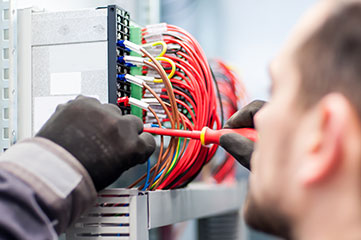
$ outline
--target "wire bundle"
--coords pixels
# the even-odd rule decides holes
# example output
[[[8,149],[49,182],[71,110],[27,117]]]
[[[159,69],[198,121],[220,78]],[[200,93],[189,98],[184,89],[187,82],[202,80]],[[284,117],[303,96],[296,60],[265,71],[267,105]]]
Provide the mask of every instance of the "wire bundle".
[[[210,61],[212,68],[218,87],[220,95],[222,109],[219,110],[224,112],[223,113],[226,119],[230,118],[237,110],[247,103],[248,99],[247,93],[244,86],[242,82],[232,70],[229,66],[228,66],[222,61],[218,59],[213,59],[215,60]],[[235,175],[235,160],[232,156],[227,153],[224,158],[223,162],[218,166],[214,172],[213,176],[215,180],[219,183],[223,181],[229,177],[234,179]]]
[[[199,130],[206,126],[217,129],[221,128],[221,122],[217,109],[217,97],[211,71],[205,55],[197,41],[186,31],[176,26],[162,24],[159,30],[159,25],[148,27],[142,30],[143,46],[135,46],[128,43],[120,42],[119,45],[137,51],[143,56],[142,60],[127,57],[118,60],[122,61],[143,64],[143,76],[136,76],[138,81],[129,76],[117,76],[125,81],[137,82],[144,87],[145,92],[141,104],[134,99],[122,98],[118,99],[118,103],[125,104],[134,104],[148,111],[147,116],[147,123],[152,123],[152,127],[165,127],[174,129]],[[196,177],[206,163],[210,160],[217,150],[217,145],[207,147],[201,146],[201,141],[171,137],[167,146],[165,141],[161,135],[158,160],[152,168],[148,160],[147,173],[129,187],[133,187],[141,183],[140,189],[147,190],[178,188],[186,185]],[[158,47],[161,48],[156,57],[152,53],[157,52]],[[140,83],[138,79],[144,79]]]
[[[244,104],[248,97],[242,83],[228,66],[219,60],[212,61],[214,74],[211,69],[204,53],[197,41],[186,31],[178,27],[165,24],[150,25],[142,30],[142,47],[127,41],[120,41],[117,45],[139,53],[142,57],[132,57],[126,56],[118,59],[121,63],[139,65],[143,66],[142,76],[121,75],[117,76],[120,81],[128,81],[139,86],[143,87],[144,92],[142,100],[125,97],[118,99],[118,103],[124,105],[131,104],[146,110],[145,122],[153,127],[164,127],[173,129],[200,130],[205,126],[215,129],[221,128],[224,120],[224,116],[229,117],[238,109],[239,104]],[[140,190],[169,189],[183,187],[193,180],[214,155],[217,149],[216,145],[206,147],[202,146],[200,141],[173,137],[168,142],[160,135],[159,155],[156,164],[151,167],[148,159],[147,172],[130,186],[131,188],[141,183]],[[222,164],[218,166],[213,176],[217,182],[221,182],[228,176],[234,177],[234,158],[227,154]]]

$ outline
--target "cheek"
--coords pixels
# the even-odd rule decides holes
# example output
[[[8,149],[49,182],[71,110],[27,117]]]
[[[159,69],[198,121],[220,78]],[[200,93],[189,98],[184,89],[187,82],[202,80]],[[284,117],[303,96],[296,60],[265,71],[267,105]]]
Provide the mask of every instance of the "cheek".
[[[287,179],[287,158],[290,141],[290,137],[294,127],[290,115],[291,107],[284,104],[288,101],[285,101],[275,99],[267,105],[256,115],[255,120],[256,128],[259,134],[259,139],[256,146],[252,161],[252,171],[253,173],[250,179],[250,183],[254,196],[259,199],[272,198],[283,195],[282,192],[285,188],[285,179]],[[282,108],[278,106],[283,106]]]
[[[263,176],[264,176],[272,172],[273,169],[278,167],[278,156],[282,151],[284,139],[287,135],[287,114],[284,113],[287,111],[285,108],[279,108],[277,102],[271,102],[263,109],[256,115],[255,120],[256,128],[259,135],[259,139],[256,145],[255,164],[255,172],[261,171]]]

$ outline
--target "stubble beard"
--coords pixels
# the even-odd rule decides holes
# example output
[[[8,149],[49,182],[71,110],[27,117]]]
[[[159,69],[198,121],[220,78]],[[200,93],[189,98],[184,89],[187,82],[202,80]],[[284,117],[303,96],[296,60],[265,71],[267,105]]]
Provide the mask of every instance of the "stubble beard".
[[[277,236],[281,237],[288,240],[292,240],[291,233],[291,222],[289,217],[282,213],[277,205],[270,202],[261,205],[257,203],[254,198],[251,191],[250,191],[247,196],[244,208],[244,217],[247,224],[252,228],[256,230]]]

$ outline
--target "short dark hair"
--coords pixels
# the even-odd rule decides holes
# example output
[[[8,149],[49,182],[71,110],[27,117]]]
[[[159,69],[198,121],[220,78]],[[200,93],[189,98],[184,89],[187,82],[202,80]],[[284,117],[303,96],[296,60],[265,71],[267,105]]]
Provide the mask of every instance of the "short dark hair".
[[[300,104],[307,108],[315,104],[323,97],[329,93],[336,92],[343,94],[347,98],[357,111],[361,118],[361,2],[344,2],[339,4],[336,8],[319,29],[314,32],[299,48],[296,54],[296,59],[301,77],[299,95],[302,99]]]

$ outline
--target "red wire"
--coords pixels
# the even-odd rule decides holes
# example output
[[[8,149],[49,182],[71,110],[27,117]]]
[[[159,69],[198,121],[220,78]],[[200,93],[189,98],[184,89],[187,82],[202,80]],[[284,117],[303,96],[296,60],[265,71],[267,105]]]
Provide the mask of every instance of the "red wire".
[[[185,108],[190,115],[190,119],[181,114],[187,127],[191,130],[199,130],[206,126],[219,129],[221,126],[217,110],[217,100],[211,73],[207,59],[203,51],[197,41],[188,33],[182,29],[171,25],[167,25],[167,32],[171,35],[164,35],[164,40],[167,44],[173,46],[177,45],[183,50],[177,52],[177,55],[168,54],[164,56],[174,61],[176,68],[174,76],[171,80],[171,84],[187,91],[187,94],[175,88],[173,90],[175,94],[184,98],[184,102],[178,99],[175,101]],[[184,152],[173,169],[158,187],[159,190],[167,186],[172,188],[180,185],[186,182],[193,176],[210,160],[217,150],[217,146],[203,147],[199,141],[190,139]],[[142,36],[146,36],[147,32],[146,28],[142,30]],[[170,64],[162,63],[163,67],[169,68]],[[168,95],[161,95],[161,98],[168,99]],[[146,42],[144,37],[143,42]],[[170,73],[170,70],[165,71]]]
[[[246,100],[247,96],[243,83],[239,80],[235,74],[231,71],[227,65],[220,60],[215,60],[215,66],[214,70],[219,89],[222,99],[223,107],[225,115],[228,118],[234,114],[237,110],[237,104],[242,100]],[[227,153],[224,162],[219,167],[214,175],[214,179],[218,182],[222,182],[226,179],[235,178],[235,159]],[[220,73],[222,77],[218,77],[217,73]]]

